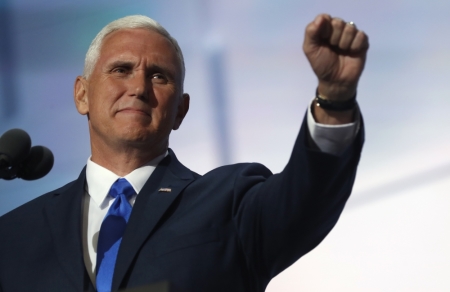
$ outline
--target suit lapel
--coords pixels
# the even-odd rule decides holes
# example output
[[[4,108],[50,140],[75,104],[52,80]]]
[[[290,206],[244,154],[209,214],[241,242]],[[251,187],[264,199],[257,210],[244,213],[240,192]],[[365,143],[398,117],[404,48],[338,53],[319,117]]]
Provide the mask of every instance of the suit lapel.
[[[49,227],[51,230],[52,239],[57,257],[63,269],[66,273],[75,287],[77,291],[82,291],[84,282],[85,268],[83,260],[81,237],[81,214],[82,197],[84,193],[85,175],[85,170],[84,168],[78,179],[65,189],[58,193],[55,193],[53,198],[45,207],[45,214]]]
[[[169,154],[157,167],[138,195],[123,238],[121,244],[116,262],[112,290],[118,290],[130,266],[137,254],[140,248],[144,243],[148,237],[154,230],[160,220],[174,201],[185,187],[195,179],[192,172],[181,164],[177,159],[174,153],[169,148]]]

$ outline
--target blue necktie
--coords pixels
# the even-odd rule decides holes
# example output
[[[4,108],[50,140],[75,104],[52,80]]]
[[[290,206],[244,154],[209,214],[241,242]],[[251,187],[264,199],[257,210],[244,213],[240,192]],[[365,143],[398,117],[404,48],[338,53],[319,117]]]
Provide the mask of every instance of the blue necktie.
[[[112,186],[108,194],[115,199],[102,223],[99,234],[97,249],[96,281],[97,291],[102,292],[111,291],[112,282],[115,264],[120,245],[132,208],[128,200],[136,193],[133,188],[126,179],[120,177]]]

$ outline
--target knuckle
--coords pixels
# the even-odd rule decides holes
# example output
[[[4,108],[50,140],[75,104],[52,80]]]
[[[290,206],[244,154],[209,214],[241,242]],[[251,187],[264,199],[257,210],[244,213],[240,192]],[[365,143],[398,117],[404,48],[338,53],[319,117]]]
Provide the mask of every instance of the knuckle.
[[[332,25],[335,26],[341,26],[345,25],[345,22],[340,18],[333,18],[331,21]]]

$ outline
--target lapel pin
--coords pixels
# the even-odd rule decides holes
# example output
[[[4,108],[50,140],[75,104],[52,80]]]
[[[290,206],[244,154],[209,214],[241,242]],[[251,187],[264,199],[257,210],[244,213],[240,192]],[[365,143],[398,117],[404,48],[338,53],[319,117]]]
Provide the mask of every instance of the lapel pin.
[[[160,187],[159,192],[168,192],[166,193],[171,192],[171,188],[161,188]]]

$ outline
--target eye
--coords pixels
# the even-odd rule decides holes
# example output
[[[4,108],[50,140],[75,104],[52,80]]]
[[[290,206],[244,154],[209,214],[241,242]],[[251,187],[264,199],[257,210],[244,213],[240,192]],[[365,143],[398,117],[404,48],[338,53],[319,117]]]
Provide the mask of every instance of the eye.
[[[151,76],[151,78],[152,82],[158,84],[163,84],[167,83],[167,79],[164,75],[159,73],[156,73]]]
[[[129,68],[127,68],[122,66],[120,67],[116,67],[111,70],[111,72],[116,74],[123,75],[128,73],[129,72]]]

